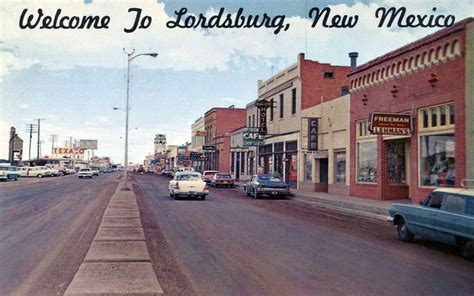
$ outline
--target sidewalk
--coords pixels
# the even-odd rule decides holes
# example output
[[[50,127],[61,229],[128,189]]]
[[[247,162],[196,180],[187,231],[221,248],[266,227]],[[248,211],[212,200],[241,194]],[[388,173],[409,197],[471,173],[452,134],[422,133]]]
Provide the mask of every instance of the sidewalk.
[[[118,186],[107,207],[98,230],[90,248],[84,260],[67,289],[64,295],[164,295],[163,291],[156,277],[147,248],[135,194],[133,190],[123,191],[123,180]]]
[[[322,207],[332,209],[338,211],[380,220],[386,221],[387,216],[389,215],[388,211],[393,203],[405,203],[409,204],[410,200],[407,199],[383,201],[367,199],[351,196],[345,196],[332,194],[321,192],[311,192],[293,189],[291,190],[293,194],[292,200],[307,204],[316,207]],[[242,188],[244,183],[236,181],[235,186]]]

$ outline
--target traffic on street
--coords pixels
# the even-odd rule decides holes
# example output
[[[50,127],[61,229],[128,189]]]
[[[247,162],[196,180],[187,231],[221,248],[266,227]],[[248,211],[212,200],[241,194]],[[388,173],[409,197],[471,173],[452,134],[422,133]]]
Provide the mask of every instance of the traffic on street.
[[[244,294],[271,295],[400,295],[405,294],[452,295],[471,295],[474,287],[471,276],[474,271],[473,264],[459,256],[455,248],[419,238],[412,245],[398,241],[395,229],[386,222],[357,216],[325,208],[312,207],[298,201],[296,196],[285,198],[262,197],[258,199],[246,195],[244,190],[238,185],[233,188],[210,188],[205,202],[193,197],[182,197],[176,200],[169,196],[170,177],[153,174],[130,173],[130,182],[136,195],[152,266],[166,295],[240,295]],[[5,266],[0,277],[2,295],[55,295],[64,293],[88,250],[109,200],[122,178],[121,173],[103,174],[93,179],[80,179],[75,176],[42,179],[38,182],[24,181],[2,183],[0,188],[1,222],[0,265]],[[423,273],[423,280],[413,275]]]

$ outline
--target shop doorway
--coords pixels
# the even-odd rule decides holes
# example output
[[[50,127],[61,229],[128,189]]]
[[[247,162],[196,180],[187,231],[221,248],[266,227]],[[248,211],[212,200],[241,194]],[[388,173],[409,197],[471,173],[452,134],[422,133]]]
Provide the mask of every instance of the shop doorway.
[[[408,139],[395,139],[386,141],[387,147],[387,164],[386,179],[389,183],[385,185],[390,187],[386,194],[391,196],[387,196],[384,198],[397,199],[409,198],[410,169],[409,152],[409,145],[410,143]]]
[[[319,182],[315,183],[315,191],[320,192],[328,192],[328,158],[320,158],[316,160],[317,162],[317,169]]]

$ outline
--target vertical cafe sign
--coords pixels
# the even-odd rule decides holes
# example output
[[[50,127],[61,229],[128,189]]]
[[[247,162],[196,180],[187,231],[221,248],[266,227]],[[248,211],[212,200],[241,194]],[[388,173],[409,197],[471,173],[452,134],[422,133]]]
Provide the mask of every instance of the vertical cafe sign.
[[[318,149],[318,118],[308,118],[308,136],[307,134],[308,142],[308,151],[317,151]]]

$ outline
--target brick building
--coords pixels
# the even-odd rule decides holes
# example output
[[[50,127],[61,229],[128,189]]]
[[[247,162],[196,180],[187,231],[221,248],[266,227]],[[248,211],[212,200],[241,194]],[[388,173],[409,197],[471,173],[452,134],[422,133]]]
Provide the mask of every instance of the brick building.
[[[303,160],[299,158],[301,147],[302,110],[330,101],[344,93],[348,92],[348,84],[347,75],[351,68],[347,66],[338,66],[305,59],[305,54],[299,53],[296,62],[265,81],[258,81],[258,100],[266,100],[273,103],[273,107],[267,110],[267,120],[268,134],[265,138],[265,145],[259,148],[259,166],[263,167],[266,173],[278,173],[283,177],[284,181],[294,188],[298,187],[299,165]],[[327,182],[323,177],[322,182]],[[327,165],[325,173],[327,177]]]
[[[463,178],[474,178],[474,93],[473,89],[474,73],[474,18],[470,18],[418,40],[353,69],[349,75],[351,96],[350,139],[351,152],[350,159],[350,195],[382,200],[409,198],[415,203],[424,199],[431,190],[437,187],[459,187]],[[412,118],[412,129],[406,135],[382,134],[374,134],[368,130],[371,112],[382,112],[391,113],[384,118],[389,122],[399,114],[409,114]]]
[[[246,109],[230,107],[228,108],[212,108],[205,113],[204,120],[205,137],[204,146],[213,146],[213,151],[204,151],[207,160],[204,165],[204,169],[209,170],[217,170],[223,172],[230,172],[230,143],[231,131],[246,125]]]

